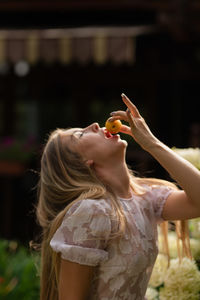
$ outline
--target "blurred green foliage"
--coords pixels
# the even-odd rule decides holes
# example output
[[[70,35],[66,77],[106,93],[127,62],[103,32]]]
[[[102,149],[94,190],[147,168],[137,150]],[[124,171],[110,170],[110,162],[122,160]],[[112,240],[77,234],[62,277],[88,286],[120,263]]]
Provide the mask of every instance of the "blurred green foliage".
[[[9,241],[0,239],[0,299],[13,300],[39,300],[39,277],[38,273],[39,259],[39,254],[32,253],[25,247],[19,244],[15,241]]]

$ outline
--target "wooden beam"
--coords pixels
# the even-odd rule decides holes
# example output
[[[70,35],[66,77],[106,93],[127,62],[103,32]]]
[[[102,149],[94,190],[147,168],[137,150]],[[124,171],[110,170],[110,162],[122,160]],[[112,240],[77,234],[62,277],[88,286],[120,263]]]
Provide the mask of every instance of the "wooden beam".
[[[46,11],[44,12],[59,10],[59,11],[68,10],[78,11],[81,10],[85,11],[88,10],[100,10],[98,9],[117,11],[123,9],[143,10],[166,11],[173,11],[175,7],[173,1],[167,0],[169,1],[142,0],[123,0],[125,1],[119,0],[109,0],[111,1],[103,0],[95,0],[97,1],[87,0],[83,1],[79,0],[73,1],[74,0],[66,1],[30,1],[24,2],[26,1],[12,1],[0,2],[0,11],[28,11],[32,10],[37,11]]]
[[[3,10],[9,11],[24,10],[28,10],[32,9],[37,10],[43,10],[47,11],[55,9],[70,9],[77,10],[84,9],[82,10],[95,9],[108,9],[117,10],[122,8],[143,9],[151,9],[158,11],[163,10],[168,11],[176,9],[180,5],[180,1],[168,0],[162,0],[158,1],[154,0],[110,0],[111,1],[103,0],[83,0],[85,1],[79,0],[58,1],[36,0],[22,1],[24,0],[17,1],[11,0],[4,2],[0,2],[0,9]],[[200,9],[200,2],[197,0],[190,0],[186,5],[192,9]]]
[[[21,11],[42,11],[46,12],[53,11],[66,11],[71,10],[76,11],[99,10],[108,10],[117,11],[122,9],[126,10],[130,9],[135,10],[150,10],[156,12],[164,11],[166,12],[170,12],[176,11],[179,6],[181,6],[180,1],[168,0],[163,1],[149,0],[109,0],[111,1],[103,0],[75,0],[61,1],[33,0],[25,1],[21,0],[17,1],[11,0],[4,2],[0,2],[0,11],[12,12]],[[187,4],[188,10],[195,11],[200,10],[200,2],[197,0],[190,0]]]

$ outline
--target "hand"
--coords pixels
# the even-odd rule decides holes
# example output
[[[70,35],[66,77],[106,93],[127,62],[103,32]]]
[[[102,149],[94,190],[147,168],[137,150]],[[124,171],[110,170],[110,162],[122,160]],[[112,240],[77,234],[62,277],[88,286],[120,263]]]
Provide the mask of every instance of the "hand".
[[[122,126],[120,132],[131,135],[138,144],[143,148],[148,151],[149,147],[157,141],[155,137],[151,132],[145,121],[140,114],[137,108],[136,107],[125,94],[122,94],[122,99],[126,106],[127,106],[127,110],[125,111],[116,111],[110,114],[113,116],[109,119],[113,121],[117,119],[123,120],[129,123],[129,126],[123,125]]]

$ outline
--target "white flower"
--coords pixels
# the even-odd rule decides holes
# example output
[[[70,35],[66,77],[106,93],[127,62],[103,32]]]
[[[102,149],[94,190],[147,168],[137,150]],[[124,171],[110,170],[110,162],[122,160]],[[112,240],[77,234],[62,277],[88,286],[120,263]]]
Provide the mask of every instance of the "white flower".
[[[200,273],[194,261],[184,257],[179,265],[179,259],[171,259],[170,266],[166,272],[164,280],[164,287],[160,291],[160,300],[185,300],[189,299],[194,300],[199,300],[200,284]]]
[[[159,299],[160,300],[199,300],[199,294],[194,295],[194,294],[187,291],[181,291],[177,289],[178,290],[172,290],[171,288],[167,288],[165,287],[160,290]]]
[[[153,270],[150,278],[149,285],[152,287],[157,287],[161,285],[164,281],[165,277],[166,270],[167,272],[168,261],[166,256],[162,254],[158,254]]]
[[[192,163],[193,165],[199,169],[200,169],[200,148],[181,148],[183,149],[174,147],[171,149],[174,151],[185,159]]]
[[[192,255],[195,260],[200,260],[200,240],[198,239],[191,238],[190,241],[191,251]]]
[[[159,296],[158,291],[151,287],[148,287],[146,293],[146,295],[145,295],[148,300],[154,300],[159,299],[158,296],[158,294]]]

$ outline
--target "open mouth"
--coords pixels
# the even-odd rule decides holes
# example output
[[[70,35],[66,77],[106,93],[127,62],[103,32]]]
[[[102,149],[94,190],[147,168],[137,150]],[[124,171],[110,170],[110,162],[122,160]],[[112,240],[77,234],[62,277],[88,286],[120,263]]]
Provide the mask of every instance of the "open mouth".
[[[106,129],[105,128],[104,133],[105,137],[108,139],[113,137],[113,135]]]

